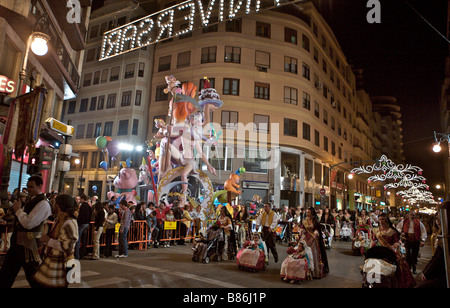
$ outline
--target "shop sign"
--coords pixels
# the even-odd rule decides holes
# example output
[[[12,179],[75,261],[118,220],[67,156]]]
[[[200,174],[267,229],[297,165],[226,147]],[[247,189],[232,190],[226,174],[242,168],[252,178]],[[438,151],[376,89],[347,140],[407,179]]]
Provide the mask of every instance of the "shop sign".
[[[16,82],[13,80],[3,75],[0,75],[0,92],[3,93],[11,94],[15,92],[16,90]]]

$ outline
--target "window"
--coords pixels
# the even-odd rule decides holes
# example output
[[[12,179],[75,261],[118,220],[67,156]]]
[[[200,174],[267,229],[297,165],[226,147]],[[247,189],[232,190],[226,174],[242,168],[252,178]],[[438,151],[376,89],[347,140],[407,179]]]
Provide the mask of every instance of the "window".
[[[319,103],[315,101],[314,103],[315,103],[314,113],[317,118],[320,118],[320,108]]]
[[[297,60],[298,59],[286,56],[284,58],[284,71],[292,73],[297,74]]]
[[[215,63],[216,61],[216,56],[217,48],[216,46],[212,46],[210,47],[206,47],[202,48],[201,61],[202,65],[204,63]]]
[[[138,119],[133,119],[132,131],[132,135],[138,135],[138,131],[139,121]]]
[[[209,22],[210,22],[211,25],[203,28],[203,33],[217,32],[218,30],[218,18],[216,15],[215,17],[211,17]]]
[[[297,45],[297,31],[293,29],[285,27],[285,42],[291,43]]]
[[[254,117],[253,121],[254,123],[254,131],[259,132],[265,133],[269,133],[269,120],[270,120],[269,116],[255,114]]]
[[[265,83],[255,82],[254,92],[254,96],[255,98],[269,100],[270,98],[270,84]]]
[[[310,80],[310,67],[307,63],[303,62],[302,67],[302,76],[308,80]]]
[[[110,82],[115,81],[117,81],[119,78],[120,66],[116,67],[115,67],[111,69],[110,80]]]
[[[310,50],[310,41],[309,37],[304,34],[302,36],[302,47],[309,52]]]
[[[123,92],[122,97],[121,105],[122,107],[125,106],[129,106],[131,105],[131,101],[132,91],[125,91],[127,92]]]
[[[108,78],[108,72],[109,70],[107,69],[103,69],[105,70],[102,70],[101,78],[100,82],[102,83],[106,83]]]
[[[326,74],[327,72],[327,63],[325,59],[323,59],[322,63],[323,61],[323,70]]]
[[[102,135],[107,136],[112,136],[113,122],[111,121],[109,122],[105,122],[104,130],[104,134]]]
[[[309,94],[305,92],[303,92],[303,104],[302,104],[304,108],[310,110],[310,94]]]
[[[88,138],[92,138],[93,133],[94,125],[93,123],[90,123],[87,125],[86,136],[84,137]]]
[[[297,120],[285,118],[284,121],[284,135],[287,136],[297,137]]]
[[[93,85],[95,85],[99,84],[100,80],[100,76],[101,72],[100,71],[96,71],[94,74]]]
[[[255,53],[255,66],[259,67],[270,68],[270,54],[269,52],[259,51],[257,50]]]
[[[327,110],[323,109],[323,120],[324,124],[328,125],[328,114]]]
[[[89,111],[95,111],[97,107],[97,97],[93,97],[91,98],[91,102],[90,106]]]
[[[81,100],[79,112],[86,112],[87,110],[88,103],[88,99],[86,98]]]
[[[323,140],[324,146],[323,144],[324,150],[328,152],[329,148],[328,147],[328,138],[324,136]]]
[[[87,51],[86,58],[86,62],[91,62],[95,60],[96,48],[92,48]]]
[[[271,26],[270,24],[261,22],[256,22],[256,36],[267,38],[270,38]]]
[[[328,88],[326,84],[324,82],[322,85],[322,92],[324,97],[327,98],[328,98]]]
[[[83,87],[87,87],[91,85],[92,73],[88,73],[84,75],[83,83]]]
[[[145,63],[143,62],[139,62],[138,73],[138,77],[144,77],[144,75]]]
[[[221,114],[221,124],[223,128],[230,129],[237,129],[238,119],[238,112],[234,111],[227,111],[223,110]]]
[[[241,61],[241,49],[240,47],[226,46],[225,47],[225,55],[224,62],[227,63],[240,63]]]
[[[332,141],[331,144],[331,153],[334,157],[336,154],[336,149],[335,142]]]
[[[109,94],[107,100],[106,108],[108,109],[111,108],[115,108],[116,96],[115,92],[114,94]]]
[[[161,101],[168,100],[168,93],[166,93],[163,91],[167,88],[166,87],[165,85],[161,85],[156,87],[156,95],[155,100],[157,101]]]
[[[297,90],[298,89],[285,86],[284,89],[284,102],[287,103],[296,105],[298,104],[297,91]]]
[[[102,152],[95,151],[93,153],[92,151],[91,162],[90,168],[92,168],[97,169],[99,166],[99,158]],[[99,152],[100,154],[99,156],[99,154]]]
[[[331,117],[331,129],[334,130],[335,130],[335,118],[333,117]]]
[[[102,110],[104,107],[105,96],[103,94],[101,97],[100,95],[98,99],[97,110]]]
[[[102,123],[96,123],[94,133],[94,138],[101,136],[101,131]]]
[[[239,79],[224,78],[223,83],[223,94],[226,95],[239,95],[239,83],[240,83]]]
[[[141,106],[142,92],[141,90],[136,90],[135,105],[136,106]]]
[[[303,123],[303,139],[310,141],[311,140],[310,129],[310,125],[306,123]]]
[[[225,31],[228,32],[234,32],[241,33],[242,24],[242,20],[240,19],[235,19],[227,21],[226,20],[225,27]]]
[[[99,25],[94,25],[96,26],[92,26],[90,30],[90,34],[89,38],[91,39],[97,37],[99,29]]]
[[[164,56],[159,58],[159,62],[158,71],[159,72],[170,70],[171,64],[171,57],[169,54],[168,56]]]
[[[319,62],[319,55],[318,51],[314,46],[314,59],[318,64]]]
[[[76,139],[80,139],[84,138],[85,124],[79,124],[81,125],[77,125],[76,138]]]
[[[246,172],[263,173],[267,173],[267,163],[268,159],[267,157],[263,157],[261,156],[262,150],[248,149],[246,147],[245,152],[245,156],[243,166],[245,168]]]
[[[125,73],[124,77],[125,79],[132,78],[134,77],[135,65],[135,63],[129,63],[131,64],[127,64],[125,68]]]
[[[189,67],[190,65],[190,63],[191,51],[188,51],[184,52],[178,53],[177,66],[177,68]]]
[[[70,101],[69,104],[67,114],[73,114],[75,113],[76,105],[76,100],[72,100],[74,101]]]
[[[320,135],[319,131],[315,130],[315,145],[319,147],[320,147]]]

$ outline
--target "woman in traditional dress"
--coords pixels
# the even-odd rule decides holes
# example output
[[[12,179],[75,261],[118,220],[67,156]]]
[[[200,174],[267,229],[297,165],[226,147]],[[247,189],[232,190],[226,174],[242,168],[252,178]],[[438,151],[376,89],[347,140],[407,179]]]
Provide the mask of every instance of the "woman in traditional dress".
[[[265,269],[266,260],[266,256],[265,252],[264,245],[261,240],[260,233],[253,233],[253,241],[246,241],[244,244],[242,249],[238,252],[237,257],[237,262],[239,269],[248,269],[253,271],[257,271]]]
[[[57,217],[48,235],[43,233],[40,240],[45,246],[45,257],[39,269],[34,275],[34,280],[41,286],[45,288],[63,288],[68,287],[68,282],[66,278],[67,272],[66,265],[69,260],[74,259],[74,254],[75,246],[78,240],[78,226],[75,213],[78,209],[74,198],[66,194],[56,196],[56,201]]]
[[[372,236],[372,247],[381,246],[389,248],[395,252],[397,260],[396,261],[397,265],[396,278],[399,288],[407,288],[414,287],[416,283],[410,271],[409,266],[406,261],[400,250],[401,243],[400,240],[400,233],[393,226],[391,221],[384,212],[379,215],[379,227]]]
[[[303,219],[300,232],[300,240],[304,240],[306,242],[307,246],[311,248],[314,267],[312,271],[313,278],[322,278],[326,276],[329,272],[327,256],[325,247],[321,233],[320,225],[314,208],[309,208],[306,212],[306,217]]]
[[[224,252],[227,254],[223,256],[223,260],[233,259],[236,255],[236,242],[235,235],[233,229],[233,224],[230,213],[224,205],[220,209],[220,213],[218,219],[220,223],[221,228],[223,229],[225,242]]]
[[[291,283],[297,283],[307,279],[311,279],[311,273],[310,268],[314,267],[312,262],[311,255],[311,251],[307,245],[305,241],[299,241],[295,247],[290,247],[287,252],[289,254],[283,262],[281,267],[280,274],[282,281],[288,281]],[[310,252],[308,255],[307,248]]]
[[[238,229],[238,243],[239,247],[243,247],[244,242],[251,237],[248,236],[249,224],[249,216],[246,205],[240,205],[239,207],[239,211],[237,211],[234,220],[236,225]]]

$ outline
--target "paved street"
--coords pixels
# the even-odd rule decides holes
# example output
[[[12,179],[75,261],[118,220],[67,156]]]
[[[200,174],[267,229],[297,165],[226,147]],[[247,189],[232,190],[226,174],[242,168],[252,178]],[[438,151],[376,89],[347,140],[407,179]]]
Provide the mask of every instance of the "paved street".
[[[301,285],[285,283],[279,279],[280,266],[286,255],[286,245],[277,244],[280,260],[276,264],[271,256],[268,268],[264,271],[256,273],[251,273],[238,270],[235,261],[212,262],[208,264],[196,263],[191,260],[192,256],[191,245],[179,246],[174,246],[167,248],[152,248],[146,251],[130,250],[128,258],[105,258],[95,261],[85,259],[81,261],[81,283],[69,285],[72,288],[202,288],[322,288],[360,288],[362,281],[360,273],[360,267],[363,263],[363,256],[353,256],[350,242],[342,242],[336,241],[331,251],[327,251],[330,269],[330,275],[320,280],[305,281]],[[421,251],[418,267],[419,274],[431,256],[431,250],[429,246],[425,246]],[[13,287],[28,287],[24,274],[20,273]]]

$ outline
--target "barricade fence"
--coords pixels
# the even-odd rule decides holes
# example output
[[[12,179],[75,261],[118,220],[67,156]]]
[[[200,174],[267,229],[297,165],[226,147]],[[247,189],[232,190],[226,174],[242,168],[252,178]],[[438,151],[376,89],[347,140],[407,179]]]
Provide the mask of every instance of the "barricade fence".
[[[158,226],[162,228],[158,237],[160,242],[186,240],[193,240],[202,234],[205,235],[207,230],[214,224],[215,220],[210,220],[202,221],[198,224],[195,224],[192,220],[187,222],[179,220],[174,221],[169,223],[169,221]],[[150,231],[147,222],[144,220],[134,220],[131,225],[127,237],[128,245],[138,244],[134,247],[140,250],[147,249],[149,245],[154,243],[154,237],[149,234]],[[12,230],[7,228],[7,226],[0,224],[0,254],[5,254],[10,246],[10,241]],[[89,248],[93,247],[94,235],[94,223],[92,220],[87,231],[87,247]],[[120,223],[118,223],[115,228],[115,235],[111,244],[112,245],[118,245],[119,243],[118,238]],[[106,245],[106,231],[104,228],[100,240],[100,246],[103,247]],[[49,221],[46,226],[45,230],[46,234],[51,227],[52,221]],[[185,228],[181,228],[181,224],[185,224]],[[181,234],[183,230],[185,233]]]

